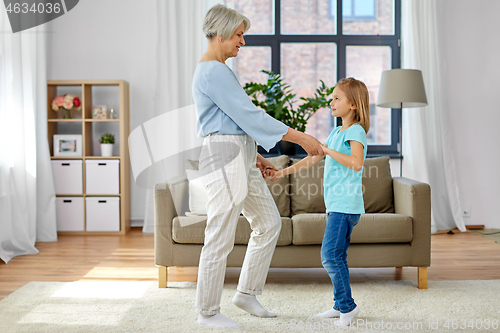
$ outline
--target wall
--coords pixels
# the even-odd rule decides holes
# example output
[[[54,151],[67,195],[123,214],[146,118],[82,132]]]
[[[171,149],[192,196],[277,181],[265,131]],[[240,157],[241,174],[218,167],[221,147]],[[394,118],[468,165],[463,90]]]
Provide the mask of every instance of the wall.
[[[500,220],[496,215],[496,205],[500,204],[500,174],[497,170],[500,160],[500,154],[496,145],[500,143],[500,132],[496,128],[500,122],[499,104],[496,100],[498,93],[495,83],[500,76],[500,42],[496,32],[500,31],[500,21],[497,16],[500,11],[500,0],[438,0],[442,48],[447,64],[445,69],[446,97],[449,107],[456,114],[450,121],[457,167],[460,194],[464,208],[471,208],[472,217],[466,219],[466,224],[483,224],[490,228],[500,228]],[[66,15],[48,23],[49,36],[48,79],[124,79],[130,83],[130,129],[137,127],[152,113],[155,74],[154,61],[156,37],[156,1],[110,0],[103,1],[87,0],[81,2]],[[132,219],[143,219],[145,207],[144,191],[132,182]],[[398,170],[399,163],[393,163],[393,170]]]
[[[152,108],[154,92],[155,72],[156,18],[156,1],[112,0],[99,1],[95,0],[79,1],[77,6],[65,15],[48,23],[48,80],[95,80],[120,79],[128,81],[130,85],[130,130],[134,129],[145,121],[153,116]],[[144,219],[145,203],[145,191],[137,186],[131,178],[131,216],[133,221]]]
[[[498,36],[500,25],[498,18],[500,11],[500,1],[492,0],[471,1],[467,0],[438,0],[442,48],[446,61],[445,76],[445,93],[449,108],[455,115],[449,120],[452,131],[460,195],[464,210],[471,208],[471,218],[465,218],[465,225],[483,224],[488,228],[500,228],[500,220],[497,209],[500,204],[500,173],[498,169],[500,162],[500,132],[498,128],[500,121],[500,108],[498,88],[498,81],[500,77],[500,63],[498,59],[500,52],[500,40]]]

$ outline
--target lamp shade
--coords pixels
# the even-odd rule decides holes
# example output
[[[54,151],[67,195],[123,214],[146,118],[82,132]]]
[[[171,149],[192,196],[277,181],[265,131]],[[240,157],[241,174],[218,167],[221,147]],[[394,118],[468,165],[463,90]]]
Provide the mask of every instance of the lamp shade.
[[[393,69],[382,72],[377,103],[377,106],[389,108],[404,108],[421,107],[427,105],[427,101],[422,74],[420,70],[404,69]]]

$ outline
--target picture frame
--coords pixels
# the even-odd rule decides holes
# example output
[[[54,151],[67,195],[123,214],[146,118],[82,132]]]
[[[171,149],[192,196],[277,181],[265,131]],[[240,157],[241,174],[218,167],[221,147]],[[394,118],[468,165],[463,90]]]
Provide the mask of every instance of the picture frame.
[[[68,156],[71,157],[78,156],[82,156],[82,134],[55,134],[53,137],[53,156],[58,157],[64,157]]]
[[[95,119],[108,119],[108,115],[107,106],[105,105],[97,105],[93,106],[92,118]]]

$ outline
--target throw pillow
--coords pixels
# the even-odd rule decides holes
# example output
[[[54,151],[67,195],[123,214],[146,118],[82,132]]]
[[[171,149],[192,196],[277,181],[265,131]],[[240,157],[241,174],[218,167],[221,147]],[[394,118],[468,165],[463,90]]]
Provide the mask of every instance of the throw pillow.
[[[365,159],[362,182],[364,189],[364,204],[366,213],[394,213],[393,192],[393,183],[388,155],[383,157]]]
[[[309,168],[290,175],[291,193],[290,192],[291,202],[291,210],[293,215],[304,213],[325,213],[326,211],[323,194],[323,177],[325,162],[324,158],[315,165]],[[293,159],[291,164],[295,164],[301,159]]]
[[[290,198],[289,194],[290,190],[289,175],[271,183],[270,180],[272,178],[266,178],[265,180],[281,216],[286,217],[290,216]],[[287,155],[282,155],[277,157],[272,157],[266,158],[270,163],[280,170],[287,168],[289,163],[289,159]]]
[[[271,183],[269,178],[266,179],[266,183],[272,195],[281,216],[290,216],[290,208],[289,185],[289,178],[288,176]],[[193,191],[191,187],[199,187],[200,179],[197,179],[192,186],[190,181],[189,192],[189,198],[191,214],[195,211],[191,207],[191,202],[193,199],[193,203],[198,209],[201,204],[201,202],[197,205],[194,203],[199,201],[200,194],[193,188]],[[290,159],[285,155],[280,156],[267,158],[267,160],[277,168],[281,170],[287,167]],[[187,160],[187,169],[186,171],[189,180],[190,173],[192,177],[199,177],[199,175],[192,172],[193,171],[198,172],[199,166],[199,160]],[[192,198],[191,192],[197,197],[192,199]],[[204,214],[206,214],[206,208],[204,205]],[[206,191],[204,187],[203,188],[206,196]]]
[[[201,180],[201,177],[198,170],[193,170],[187,169],[186,172],[189,183],[189,208],[190,212],[185,215],[207,215],[206,206],[208,201],[208,197],[206,189]]]

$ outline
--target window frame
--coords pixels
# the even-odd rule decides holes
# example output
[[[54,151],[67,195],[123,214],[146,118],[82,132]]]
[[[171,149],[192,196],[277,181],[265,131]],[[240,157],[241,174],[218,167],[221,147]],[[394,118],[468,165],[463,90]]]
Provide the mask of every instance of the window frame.
[[[401,51],[400,47],[401,29],[401,0],[394,0],[394,35],[343,35],[343,23],[342,16],[339,14],[336,23],[336,35],[331,35],[327,34],[323,35],[285,35],[281,34],[281,0],[274,0],[274,35],[245,35],[245,40],[246,46],[267,46],[271,48],[271,69],[274,73],[281,74],[281,49],[280,45],[283,43],[336,43],[337,47],[337,81],[346,76],[346,54],[347,46],[387,46],[391,47],[391,69],[401,68]],[[400,123],[400,116],[399,109],[391,109],[391,145],[368,145],[368,156],[379,156],[384,155],[394,157],[400,157],[399,147],[400,137],[399,125]],[[337,13],[342,13],[343,0],[337,0]],[[337,125],[341,125],[341,119],[337,119]]]

